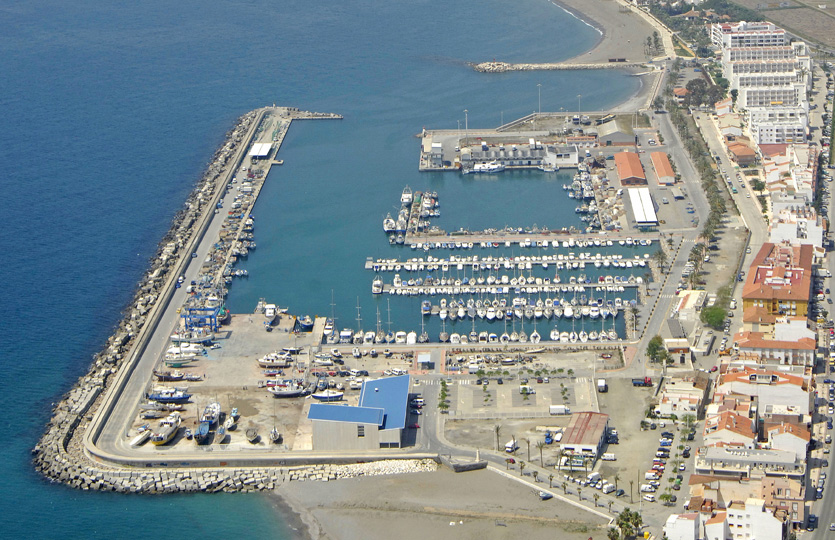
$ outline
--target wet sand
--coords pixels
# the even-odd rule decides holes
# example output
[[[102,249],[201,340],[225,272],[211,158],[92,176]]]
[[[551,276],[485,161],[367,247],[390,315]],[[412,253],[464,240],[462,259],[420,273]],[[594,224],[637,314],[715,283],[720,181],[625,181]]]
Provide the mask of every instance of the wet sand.
[[[399,540],[423,540],[427,538],[472,539],[549,539],[581,540],[606,537],[606,520],[557,500],[541,501],[534,490],[488,470],[456,474],[444,469],[436,472],[349,479],[329,482],[292,482],[277,488],[273,496],[290,507],[307,527],[308,537],[317,540],[379,540],[395,538]]]

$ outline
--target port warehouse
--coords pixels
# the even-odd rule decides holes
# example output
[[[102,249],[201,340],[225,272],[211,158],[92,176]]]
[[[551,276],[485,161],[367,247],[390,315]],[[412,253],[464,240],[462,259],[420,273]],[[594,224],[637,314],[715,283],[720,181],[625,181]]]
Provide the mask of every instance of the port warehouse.
[[[564,431],[561,443],[561,449],[581,459],[579,465],[582,466],[582,456],[590,456],[596,459],[602,452],[608,430],[609,415],[593,412],[579,412],[572,415],[568,425]]]
[[[257,159],[264,159],[268,157],[272,149],[272,143],[254,143],[252,146],[248,155],[250,158]]]
[[[313,450],[320,451],[375,450],[383,448],[399,448],[402,444],[403,431],[406,425],[409,395],[409,375],[405,375],[366,381],[363,385],[357,406],[316,403],[310,405],[308,416],[313,426]]]
[[[544,166],[576,167],[580,158],[580,151],[576,145],[567,145],[545,144],[530,137],[527,144],[518,144],[499,141],[489,144],[488,140],[482,139],[479,144],[462,147],[460,159],[462,167],[469,168],[476,163],[493,162],[510,167],[535,167]],[[443,153],[439,143],[432,143],[432,162],[442,160]]]
[[[627,190],[629,196],[631,207],[635,221],[638,226],[654,226],[658,225],[658,220],[653,202],[648,188],[631,188]]]
[[[652,152],[650,155],[652,163],[656,173],[659,185],[672,185],[675,181],[675,173],[667,155],[665,152]]]

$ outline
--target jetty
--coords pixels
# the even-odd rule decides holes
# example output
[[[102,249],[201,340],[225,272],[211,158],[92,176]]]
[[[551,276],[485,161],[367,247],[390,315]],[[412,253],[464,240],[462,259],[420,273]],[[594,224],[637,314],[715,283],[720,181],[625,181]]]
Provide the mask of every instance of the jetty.
[[[512,71],[531,71],[554,70],[587,70],[610,69],[639,68],[646,67],[646,62],[629,62],[623,58],[610,59],[608,62],[588,63],[568,63],[564,62],[542,63],[511,63],[496,61],[492,61],[469,64],[475,71],[485,73],[502,73]]]

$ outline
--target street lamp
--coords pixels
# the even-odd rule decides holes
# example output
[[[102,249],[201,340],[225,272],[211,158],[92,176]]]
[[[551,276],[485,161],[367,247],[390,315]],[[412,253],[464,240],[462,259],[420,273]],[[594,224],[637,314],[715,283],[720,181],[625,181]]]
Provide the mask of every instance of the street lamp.
[[[463,112],[465,113],[465,145],[467,146],[469,145],[468,140],[468,111],[466,108]]]
[[[578,99],[578,115],[580,114],[581,108],[581,94],[579,94],[577,95]]]
[[[538,90],[538,109],[540,115],[541,113],[541,86],[543,86],[539,83],[537,84]]]

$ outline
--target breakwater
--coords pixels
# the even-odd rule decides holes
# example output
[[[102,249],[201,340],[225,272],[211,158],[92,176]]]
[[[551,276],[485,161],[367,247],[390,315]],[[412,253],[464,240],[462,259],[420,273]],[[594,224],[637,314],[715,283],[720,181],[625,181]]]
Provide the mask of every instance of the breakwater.
[[[185,258],[186,248],[193,245],[214,209],[213,201],[223,189],[227,171],[234,168],[248,140],[248,136],[263,115],[263,110],[254,110],[240,117],[228,133],[222,146],[216,151],[201,178],[187,199],[183,209],[174,217],[171,227],[160,243],[149,268],[140,281],[135,294],[116,330],[100,352],[95,355],[90,369],[55,406],[45,432],[33,450],[35,467],[49,478],[83,488],[107,488],[102,482],[104,473],[87,460],[76,435],[92,417],[88,414],[100,401],[104,392],[127,358],[126,352],[134,348],[152,310],[171,287]]]
[[[646,63],[630,62],[622,61],[619,58],[618,61],[603,62],[597,63],[566,63],[562,62],[548,63],[512,63],[493,61],[469,64],[475,71],[485,73],[502,73],[512,71],[566,70],[617,69],[645,67]]]

